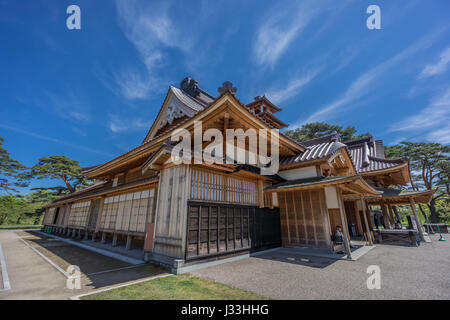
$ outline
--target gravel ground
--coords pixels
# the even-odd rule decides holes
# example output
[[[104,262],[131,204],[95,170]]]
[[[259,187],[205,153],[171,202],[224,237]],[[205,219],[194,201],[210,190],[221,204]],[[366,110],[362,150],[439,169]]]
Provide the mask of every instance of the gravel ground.
[[[446,234],[447,242],[439,242],[436,235],[431,236],[433,243],[424,243],[419,248],[387,245],[379,245],[357,261],[338,261],[315,257],[307,257],[275,251],[263,255],[211,267],[192,272],[193,275],[217,281],[276,299],[450,299],[450,235]],[[381,272],[381,289],[368,290],[366,282],[369,276],[366,271],[369,265],[379,265]]]

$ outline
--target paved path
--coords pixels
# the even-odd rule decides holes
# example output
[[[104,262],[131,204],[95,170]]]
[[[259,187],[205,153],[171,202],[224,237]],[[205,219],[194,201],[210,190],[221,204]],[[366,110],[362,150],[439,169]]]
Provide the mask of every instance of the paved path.
[[[77,247],[57,241],[51,241],[42,236],[23,231],[0,231],[0,243],[2,247],[11,289],[6,291],[0,291],[0,300],[7,299],[67,299],[73,296],[89,292],[96,289],[109,287],[128,282],[153,276],[161,271],[148,265],[142,266],[136,266]],[[80,290],[71,290],[66,287],[67,277],[47,260],[44,258],[49,259],[62,270],[66,269],[68,265],[79,265],[83,273]],[[36,251],[41,252],[45,257],[40,256]]]
[[[66,281],[66,277],[45,261],[31,250],[22,242],[17,234],[12,231],[0,231],[0,242],[2,246],[11,287],[10,291],[0,291],[0,299],[59,299],[73,295],[73,291],[65,288]]]
[[[193,275],[217,281],[277,299],[450,299],[450,235],[447,234],[448,242],[438,242],[436,236],[432,235],[433,243],[422,244],[419,248],[383,245],[378,246],[356,261],[334,261],[329,259],[314,257],[307,257],[276,251],[259,256],[228,263],[192,272]],[[369,265],[379,265],[381,270],[381,290],[371,290],[367,289],[366,281],[369,276],[366,272]]]

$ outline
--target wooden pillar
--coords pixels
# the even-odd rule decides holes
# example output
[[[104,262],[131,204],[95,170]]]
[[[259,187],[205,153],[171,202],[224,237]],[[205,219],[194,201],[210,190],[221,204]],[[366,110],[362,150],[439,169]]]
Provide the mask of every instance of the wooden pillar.
[[[422,241],[426,241],[425,240],[423,232],[422,225],[420,222],[417,212],[414,200],[411,196],[410,200],[410,204],[415,218],[416,222],[420,237]]]
[[[260,208],[264,208],[264,195],[263,186],[263,182],[262,180],[258,180],[258,190],[259,202],[259,206]]]
[[[97,233],[99,231],[100,227],[101,220],[103,212],[104,204],[104,203],[106,196],[102,196],[100,202],[100,204],[98,210],[97,218],[95,226],[95,231],[93,232]],[[92,200],[95,201],[97,200]]]
[[[359,210],[357,204],[357,200],[353,201],[354,205],[355,215],[358,229],[359,229],[360,234],[363,234],[364,232],[364,231],[362,227],[361,218]]]
[[[370,245],[373,245],[373,241],[370,228],[367,220],[366,209],[366,205],[364,201],[362,195],[360,198],[360,201],[363,213],[364,222],[366,230],[367,230],[366,237],[369,242]]]
[[[133,236],[129,235],[128,234],[126,244],[126,248],[127,250],[131,250],[132,238],[132,237]]]
[[[341,190],[337,187],[338,199],[339,209],[344,238],[344,246],[347,253],[347,258],[351,260],[351,251],[349,239],[349,232],[347,223],[344,210],[344,205],[343,203]]]
[[[386,206],[383,201],[381,201],[380,206],[381,206],[383,218],[386,228],[390,229],[391,228],[390,219],[389,219],[387,211]]]
[[[115,247],[113,246],[117,246],[117,234],[113,234],[112,246]]]
[[[374,225],[372,221],[372,219],[370,213],[370,207],[367,201],[365,199],[364,201],[366,212],[366,214],[369,226],[371,231],[374,230]]]
[[[391,221],[395,222],[396,220],[394,216],[391,204],[387,204],[389,213],[391,220]]]
[[[394,213],[394,214],[399,221],[401,221],[401,218],[398,212],[398,210],[396,206],[391,206]]]

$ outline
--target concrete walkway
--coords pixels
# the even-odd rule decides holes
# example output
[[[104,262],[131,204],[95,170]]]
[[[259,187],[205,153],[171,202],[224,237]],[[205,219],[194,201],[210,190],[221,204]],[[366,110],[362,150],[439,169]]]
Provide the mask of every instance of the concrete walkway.
[[[134,281],[151,277],[164,272],[165,271],[150,265],[134,265],[74,246],[58,240],[24,231],[0,231],[0,245],[2,246],[5,263],[9,277],[11,289],[6,291],[0,291],[0,300],[20,299],[24,300],[33,299],[68,299],[73,296]],[[82,271],[81,284],[81,289],[67,289],[67,278],[63,273],[69,265],[79,265]]]
[[[199,270],[191,272],[193,275],[213,280],[277,299],[450,299],[450,241],[444,242],[437,241],[438,236],[432,235],[433,243],[422,243],[419,247],[408,247],[388,245],[378,245],[355,261],[334,260],[321,257],[301,255],[293,251],[285,250],[274,251],[266,254]],[[380,266],[381,273],[381,289],[368,290],[367,285],[368,275],[367,268],[372,265]]]

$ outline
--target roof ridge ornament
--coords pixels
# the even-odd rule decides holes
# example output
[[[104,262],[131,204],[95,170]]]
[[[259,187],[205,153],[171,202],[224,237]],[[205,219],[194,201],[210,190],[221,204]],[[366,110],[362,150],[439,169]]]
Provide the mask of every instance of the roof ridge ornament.
[[[363,151],[363,157],[362,166],[363,168],[368,166],[370,165],[369,154],[369,148],[367,142],[364,142]]]
[[[224,81],[226,82],[223,82],[222,87],[218,87],[218,91],[221,95],[228,91],[229,92],[233,94],[233,95],[237,92],[237,88],[233,87],[232,82],[228,81]]]
[[[180,89],[182,90],[194,98],[200,95],[200,90],[198,85],[198,81],[194,79],[187,77],[185,78],[184,78],[180,84]]]

